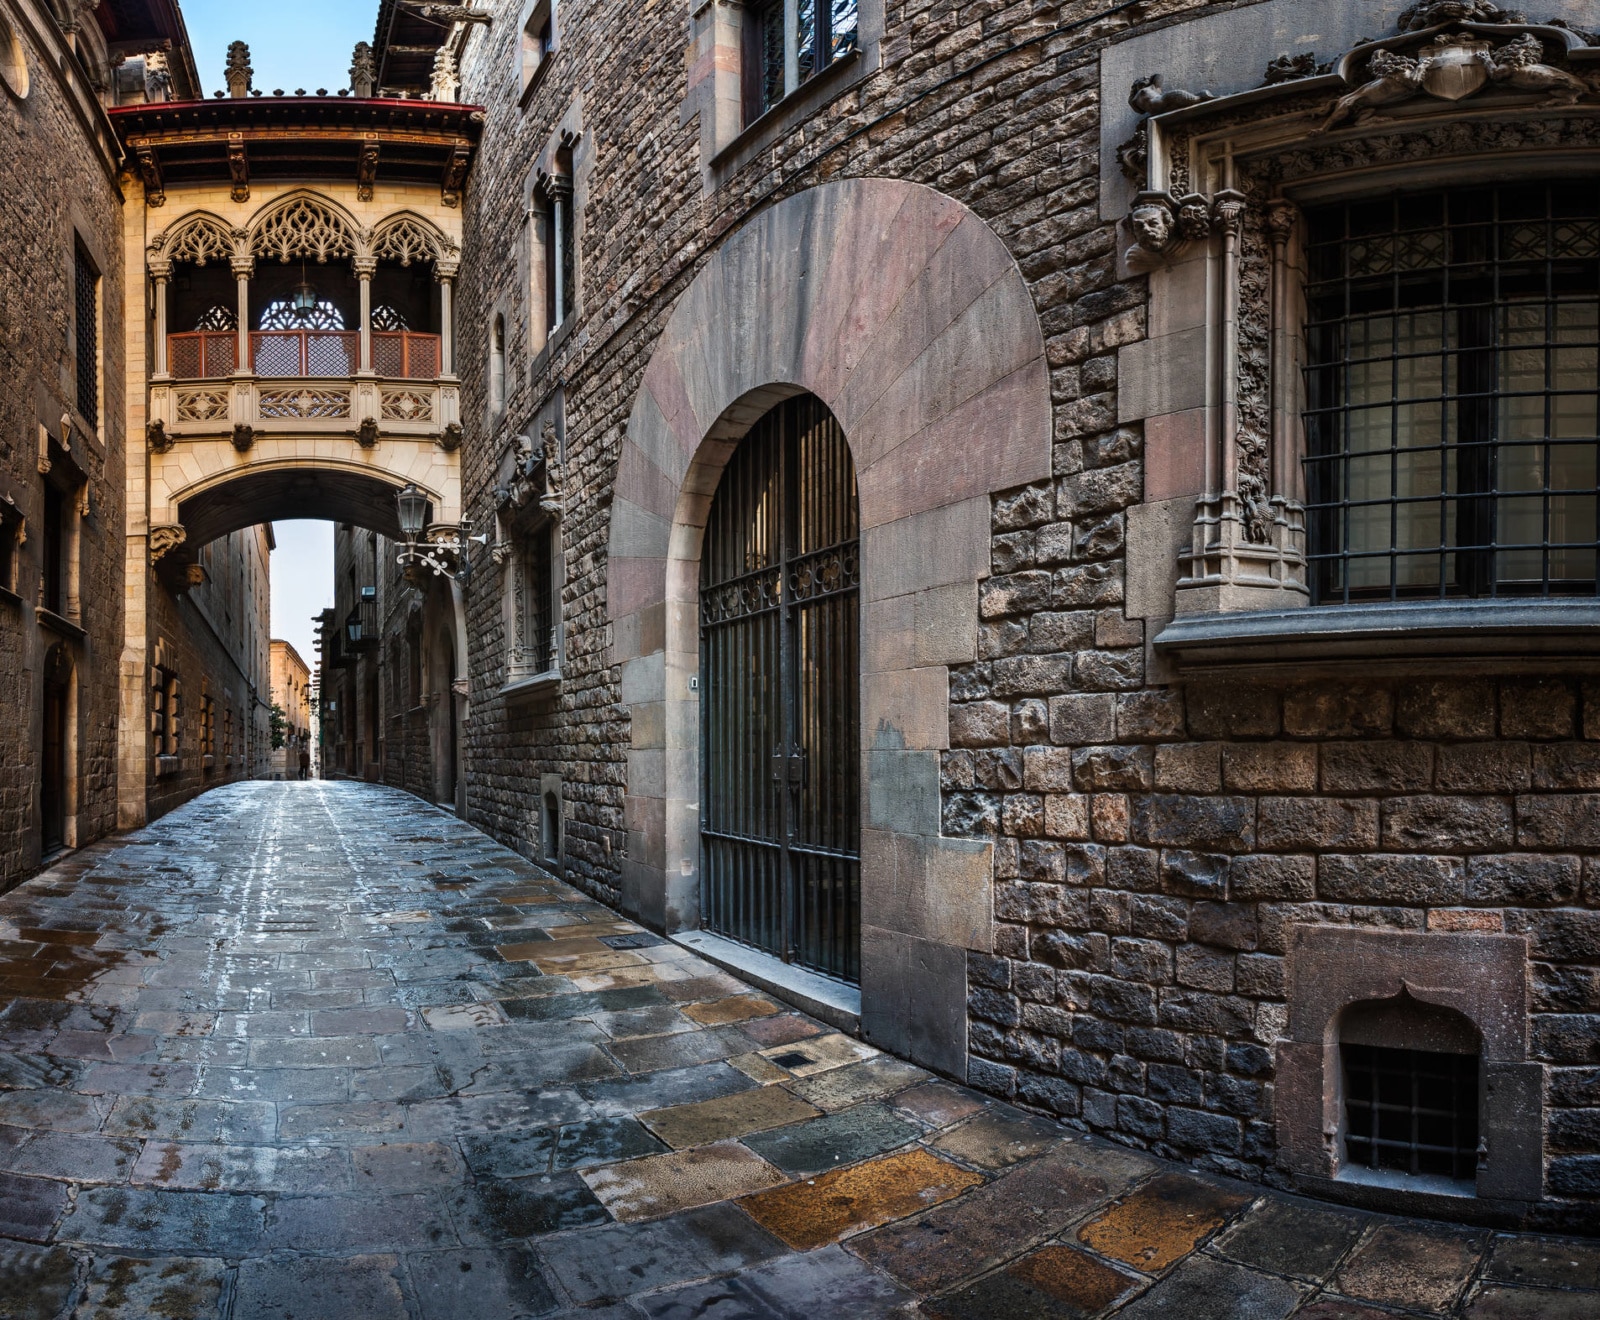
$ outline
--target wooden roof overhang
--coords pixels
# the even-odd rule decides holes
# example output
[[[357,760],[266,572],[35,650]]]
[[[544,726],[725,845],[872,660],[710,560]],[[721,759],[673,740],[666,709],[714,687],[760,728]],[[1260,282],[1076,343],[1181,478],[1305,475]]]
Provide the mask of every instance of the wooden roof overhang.
[[[419,9],[395,0],[381,0],[374,38],[374,54],[377,67],[377,87],[381,90],[401,91],[426,89],[430,86],[434,60],[437,50],[444,45],[452,27],[451,22],[424,16]]]
[[[175,0],[99,0],[94,13],[113,56],[147,53],[156,50],[166,51],[174,95],[181,97],[198,96],[202,90],[183,16]]]
[[[180,102],[112,108],[108,113],[123,148],[127,167],[143,179],[148,204],[161,205],[168,187],[231,183],[235,200],[247,200],[251,182],[341,181],[355,185],[365,198],[377,180],[438,186],[445,204],[456,205],[482,131],[484,113],[480,106],[408,100],[273,96]]]

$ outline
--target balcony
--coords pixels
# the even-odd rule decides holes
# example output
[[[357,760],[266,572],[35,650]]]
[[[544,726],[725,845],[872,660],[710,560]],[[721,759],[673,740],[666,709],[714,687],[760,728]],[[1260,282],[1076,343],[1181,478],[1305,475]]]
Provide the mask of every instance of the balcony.
[[[317,330],[252,331],[249,336],[252,373],[260,378],[323,378],[355,375],[359,362],[360,332]],[[231,331],[202,331],[168,335],[168,373],[178,381],[227,379],[237,370],[238,335]],[[440,374],[440,336],[408,331],[373,331],[372,336],[373,371],[380,377],[413,380],[433,380]]]
[[[372,374],[359,373],[361,334],[353,331],[301,329],[249,332],[250,374],[236,374],[239,338],[235,331],[206,331],[172,334],[166,338],[170,383],[154,382],[151,388],[151,416],[173,437],[226,434],[239,424],[256,429],[348,433],[371,417],[383,433],[420,438],[439,433],[458,418],[458,391],[454,381],[440,382],[441,336],[411,331],[371,331]]]

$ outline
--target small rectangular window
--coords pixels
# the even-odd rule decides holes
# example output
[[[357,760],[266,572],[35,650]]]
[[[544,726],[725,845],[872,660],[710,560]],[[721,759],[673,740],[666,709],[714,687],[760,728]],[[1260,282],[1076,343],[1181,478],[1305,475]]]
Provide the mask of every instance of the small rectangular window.
[[[99,426],[99,275],[80,243],[74,250],[74,323],[76,346],[76,390],[78,411],[91,425]]]

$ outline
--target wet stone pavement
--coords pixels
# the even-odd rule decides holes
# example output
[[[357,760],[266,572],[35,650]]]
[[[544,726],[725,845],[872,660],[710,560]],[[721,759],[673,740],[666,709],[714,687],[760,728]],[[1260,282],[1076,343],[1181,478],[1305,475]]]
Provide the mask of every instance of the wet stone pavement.
[[[948,1083],[791,1012],[673,944],[638,929],[451,817],[396,791],[355,784],[260,784],[221,788],[134,835],[83,851],[0,901],[0,1317],[491,1320],[523,1316],[793,1318],[924,1316],[963,1320],[1090,1316],[1338,1320],[1410,1315],[1566,1320],[1600,1317],[1600,1243],[1497,1233],[1352,1213],[1209,1178],[1067,1129]]]

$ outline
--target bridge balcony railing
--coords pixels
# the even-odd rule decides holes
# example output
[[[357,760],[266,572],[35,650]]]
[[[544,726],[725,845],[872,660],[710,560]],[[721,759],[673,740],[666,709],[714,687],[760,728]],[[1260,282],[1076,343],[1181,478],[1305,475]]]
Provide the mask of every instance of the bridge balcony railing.
[[[458,384],[438,375],[438,337],[413,334],[374,335],[374,374],[357,374],[353,369],[357,336],[333,332],[258,332],[250,337],[257,371],[251,374],[233,372],[235,335],[207,333],[177,336],[186,346],[171,358],[175,378],[186,366],[207,374],[151,382],[149,417],[172,439],[238,438],[234,428],[247,425],[254,435],[309,433],[363,438],[363,423],[375,420],[379,438],[440,439],[460,417]]]
[[[297,329],[249,333],[250,373],[265,378],[321,378],[358,375],[360,360],[360,332]],[[226,379],[235,373],[238,366],[238,335],[227,330],[171,334],[167,338],[169,376],[178,381]],[[409,331],[373,331],[372,336],[373,373],[381,377],[411,380],[435,380],[441,373],[441,336]]]

